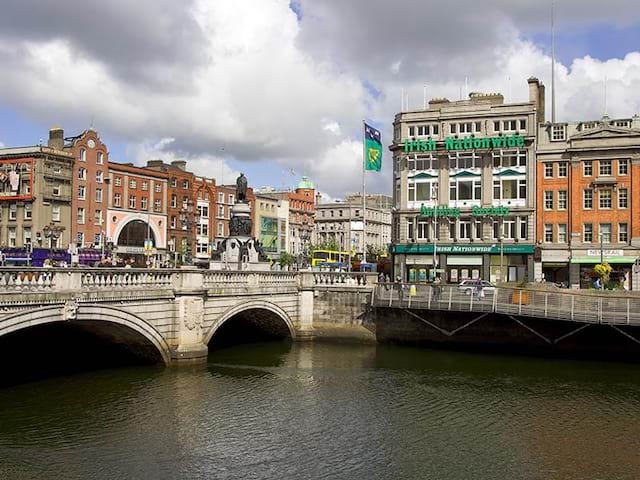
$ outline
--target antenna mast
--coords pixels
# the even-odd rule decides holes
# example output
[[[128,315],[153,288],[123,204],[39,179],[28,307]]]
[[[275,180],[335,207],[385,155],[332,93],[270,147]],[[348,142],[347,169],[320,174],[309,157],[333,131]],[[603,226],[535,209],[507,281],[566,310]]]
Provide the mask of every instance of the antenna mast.
[[[551,103],[552,123],[555,123],[556,119],[555,114],[555,40],[554,17],[554,3],[552,0],[551,19],[551,52],[552,56],[551,73]]]

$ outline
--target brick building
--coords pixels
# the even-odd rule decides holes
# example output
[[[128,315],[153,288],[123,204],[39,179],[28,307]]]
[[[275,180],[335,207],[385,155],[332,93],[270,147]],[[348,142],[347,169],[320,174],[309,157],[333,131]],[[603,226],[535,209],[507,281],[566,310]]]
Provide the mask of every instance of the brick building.
[[[166,260],[167,238],[168,174],[127,164],[108,162],[108,201],[106,231],[107,237],[114,243],[114,251],[118,256],[134,260],[137,265],[156,264]],[[151,248],[145,250],[145,240],[151,240]]]
[[[536,280],[566,282],[573,287],[587,287],[591,285],[593,266],[603,260],[609,262],[614,269],[613,279],[621,282],[626,288],[631,288],[631,275],[632,265],[640,255],[640,219],[632,213],[640,210],[640,117],[610,120],[606,116],[598,121],[543,124],[539,126],[537,153],[537,242],[541,250],[535,262]],[[640,288],[640,285],[633,285],[633,289]]]

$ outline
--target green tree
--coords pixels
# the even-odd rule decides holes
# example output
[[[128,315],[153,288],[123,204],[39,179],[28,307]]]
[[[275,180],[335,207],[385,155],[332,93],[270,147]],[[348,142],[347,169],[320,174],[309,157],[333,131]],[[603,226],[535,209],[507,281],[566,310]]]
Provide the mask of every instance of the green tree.
[[[367,261],[372,262],[377,261],[386,254],[386,249],[372,244],[368,244],[366,248],[367,252]]]
[[[341,248],[338,242],[335,238],[330,238],[326,240],[315,245],[310,245],[310,252],[317,250],[329,250],[340,251]]]
[[[295,256],[287,252],[281,252],[280,255],[279,260],[279,264],[281,268],[290,267],[295,263]]]

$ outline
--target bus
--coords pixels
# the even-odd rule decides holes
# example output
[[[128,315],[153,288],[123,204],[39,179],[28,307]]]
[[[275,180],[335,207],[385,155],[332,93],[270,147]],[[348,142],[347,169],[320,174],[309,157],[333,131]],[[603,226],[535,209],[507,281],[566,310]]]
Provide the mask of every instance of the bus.
[[[311,262],[311,267],[345,268],[348,264],[349,256],[349,252],[321,249],[312,251]]]

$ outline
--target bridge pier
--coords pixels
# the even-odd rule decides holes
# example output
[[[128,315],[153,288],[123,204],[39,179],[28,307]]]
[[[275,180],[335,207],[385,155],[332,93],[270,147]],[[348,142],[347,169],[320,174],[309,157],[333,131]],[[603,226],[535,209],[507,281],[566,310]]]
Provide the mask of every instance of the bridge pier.
[[[312,340],[314,336],[314,302],[315,284],[312,272],[302,272],[300,275],[299,292],[298,317],[299,321],[296,330],[296,340],[303,341],[308,340]]]
[[[206,293],[203,282],[203,277],[196,267],[184,268],[176,279],[175,292],[176,297],[175,301],[176,309],[175,313],[177,332],[177,346],[171,351],[171,360],[173,366],[201,364],[207,362],[208,348],[203,342],[204,300]]]

